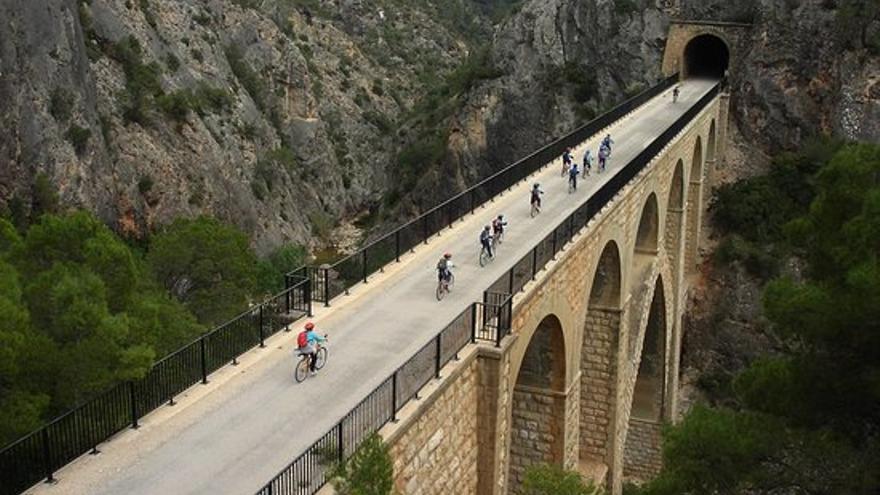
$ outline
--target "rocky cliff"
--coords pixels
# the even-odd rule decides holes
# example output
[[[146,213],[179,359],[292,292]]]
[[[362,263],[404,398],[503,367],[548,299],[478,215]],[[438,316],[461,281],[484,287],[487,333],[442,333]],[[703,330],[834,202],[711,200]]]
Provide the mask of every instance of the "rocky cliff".
[[[732,72],[734,136],[741,136],[746,158],[797,145],[813,134],[831,133],[864,140],[880,140],[880,22],[872,2],[864,0],[753,0],[739,3],[714,0],[532,0],[524,1],[435,0],[426,2],[277,0],[1,0],[0,11],[0,105],[0,206],[25,211],[35,204],[34,185],[40,177],[57,188],[62,204],[92,208],[118,230],[139,237],[178,216],[210,213],[244,228],[263,252],[288,240],[317,245],[339,220],[382,210],[377,231],[438,201],[561,134],[658,79],[669,21],[674,18],[752,22],[741,70]],[[491,20],[486,7],[512,4],[519,8]]]
[[[45,176],[58,192],[62,204],[93,209],[118,230],[137,237],[176,217],[209,212],[248,231],[263,251],[288,240],[305,241],[322,236],[338,217],[349,217],[381,199],[393,178],[386,172],[396,152],[393,130],[395,118],[423,92],[421,79],[455,66],[466,50],[460,33],[432,17],[430,9],[400,5],[385,9],[382,2],[339,2],[220,0],[39,0],[2,0],[0,10],[0,124],[5,131],[0,138],[0,204],[26,212],[33,206],[32,189],[36,177]]]

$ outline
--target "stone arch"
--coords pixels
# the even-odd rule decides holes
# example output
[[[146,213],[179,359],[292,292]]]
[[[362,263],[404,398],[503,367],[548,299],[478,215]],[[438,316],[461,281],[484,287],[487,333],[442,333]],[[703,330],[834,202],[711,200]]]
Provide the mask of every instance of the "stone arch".
[[[647,254],[652,255],[656,254],[659,248],[658,240],[659,234],[659,209],[656,195],[652,192],[648,197],[643,206],[637,230],[635,245],[635,250],[637,254]]]
[[[668,349],[667,298],[662,276],[658,276],[656,280],[643,335],[641,341],[641,351],[636,362],[636,373],[628,424],[624,446],[624,479],[646,480],[656,475],[660,468],[660,432],[665,409],[667,376]]]
[[[676,163],[672,179],[669,186],[669,192],[667,203],[665,221],[665,231],[664,244],[670,266],[673,268],[673,273],[677,273],[677,269],[679,265],[681,234],[682,223],[684,211],[684,193],[685,189],[684,174],[684,165],[683,160],[679,159]]]
[[[707,33],[702,33],[690,39],[684,49],[684,77],[688,78],[693,77],[720,79],[725,75],[730,63],[730,49],[727,42],[721,37]]]
[[[566,352],[562,324],[557,316],[550,314],[543,318],[532,335],[516,375],[512,404],[512,429],[510,451],[510,488],[512,493],[518,493],[526,469],[530,466],[542,463],[563,466],[565,444]]]
[[[695,271],[697,262],[697,249],[699,241],[702,209],[703,163],[703,156],[702,137],[698,136],[695,142],[690,170],[687,203],[687,227],[685,257],[686,273],[689,274]]]
[[[715,162],[716,158],[716,125],[715,118],[711,120],[707,141],[706,154],[706,162],[711,164]]]
[[[593,473],[599,477],[611,467],[614,439],[614,420],[617,384],[618,352],[622,313],[621,302],[622,264],[618,243],[609,240],[604,246],[593,275],[584,327],[581,352],[580,415],[579,455],[582,472]]]

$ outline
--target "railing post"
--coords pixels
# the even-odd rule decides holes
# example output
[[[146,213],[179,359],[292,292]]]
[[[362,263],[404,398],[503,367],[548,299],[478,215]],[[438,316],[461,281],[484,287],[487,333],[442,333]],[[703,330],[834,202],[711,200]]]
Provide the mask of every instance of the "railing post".
[[[555,228],[553,232],[552,244],[553,248],[553,259],[555,260],[557,256],[558,250],[558,228]]]
[[[367,257],[368,249],[364,249],[362,252],[362,275],[363,283],[367,283],[367,262],[368,258]]]
[[[475,211],[475,194],[474,189],[471,189],[469,196],[470,196],[470,209],[472,215]]]
[[[131,406],[131,424],[132,429],[139,429],[137,406],[134,381],[129,381],[129,395]]]
[[[398,422],[397,413],[398,408],[397,401],[398,379],[398,371],[396,370],[392,376],[392,398],[391,396],[392,404],[392,416],[391,421],[395,423]]]
[[[396,262],[400,262],[401,247],[400,230],[399,228],[395,233],[395,240],[396,258]]]
[[[344,417],[338,424],[337,430],[337,434],[338,440],[337,438],[338,461],[340,464],[344,462],[344,454],[343,447],[344,449],[343,434],[343,425]]]
[[[429,235],[428,233],[428,229],[427,214],[423,217],[423,240],[424,244],[427,244]]]
[[[261,304],[259,307],[258,325],[259,331],[260,347],[265,349],[264,321],[264,317],[263,310],[264,306]]]
[[[532,280],[533,282],[536,278],[537,268],[537,245],[532,251]]]
[[[55,482],[51,459],[51,453],[47,428],[44,427],[41,432],[42,445],[43,449],[44,470],[44,474],[47,483],[53,483]]]
[[[201,366],[202,380],[202,384],[208,384],[207,376],[206,355],[206,348],[205,339],[203,336],[200,340],[200,346]]]
[[[311,277],[308,277],[304,286],[304,297],[306,302],[307,308],[307,316],[311,317],[313,316],[312,297],[312,282]],[[289,324],[286,328],[290,331]]]
[[[470,325],[471,323],[471,343],[476,343],[476,330],[477,314],[477,310],[479,306],[477,302],[472,303],[471,320]]]
[[[322,269],[323,273],[323,277],[324,307],[330,307],[329,298],[329,269],[325,268],[326,269]]]
[[[515,264],[513,269],[512,267],[510,271],[509,271],[508,292],[508,293],[512,294],[513,292],[514,278],[514,274]]]
[[[440,371],[441,367],[441,340],[442,332],[438,333],[435,339],[436,350],[435,355],[435,378],[439,380],[441,377]]]

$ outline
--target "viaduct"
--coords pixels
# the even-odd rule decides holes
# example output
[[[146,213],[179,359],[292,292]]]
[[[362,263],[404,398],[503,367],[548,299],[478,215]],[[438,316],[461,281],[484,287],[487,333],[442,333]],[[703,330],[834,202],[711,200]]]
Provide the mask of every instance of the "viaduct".
[[[527,466],[544,462],[580,472],[618,495],[625,480],[644,481],[661,469],[660,438],[662,425],[678,420],[679,365],[685,302],[699,259],[700,230],[711,189],[712,171],[723,163],[730,96],[722,91],[644,171],[631,181],[547,268],[514,299],[512,332],[499,348],[483,344],[470,349],[460,362],[451,363],[444,379],[433,384],[425,399],[412,405],[402,421],[381,430],[394,452],[396,489],[408,494],[472,493],[490,495],[517,493]],[[737,66],[748,25],[681,21],[672,24],[663,63],[665,74],[680,72],[682,77],[720,77]]]
[[[258,493],[262,495],[328,493],[322,461],[352,451],[364,434],[377,429],[392,451],[396,491],[410,495],[460,494],[503,495],[519,493],[526,468],[544,462],[580,472],[619,495],[625,480],[647,480],[661,469],[660,427],[678,420],[679,361],[687,296],[698,267],[701,230],[715,170],[723,165],[730,99],[722,80],[741,63],[748,25],[677,21],[671,26],[662,67],[667,77],[679,73],[683,98],[673,104],[669,80],[612,120],[576,131],[568,142],[535,153],[499,189],[493,178],[370,246],[331,267],[307,268],[301,280],[277,297],[158,363],[150,375],[60,418],[0,452],[1,493],[18,493],[43,477],[58,483],[34,485],[28,492],[44,494],[252,493],[280,470]],[[511,228],[494,266],[481,267],[464,259],[456,274],[460,284],[441,305],[434,299],[436,248],[473,252],[476,233],[502,207],[525,228]],[[327,373],[299,384],[292,383],[288,350],[293,335],[280,332],[291,320],[292,305],[312,316],[312,299],[326,303],[313,312],[318,325],[339,335]],[[592,146],[606,127],[622,133],[608,172],[585,178],[578,195],[567,194],[555,164],[562,148]],[[510,290],[502,304],[489,305],[482,280],[499,276],[518,251],[532,271],[515,286],[518,264],[510,268]],[[530,219],[524,200],[531,183],[541,178],[559,201],[548,201],[540,217]],[[466,306],[462,321],[469,332],[432,333]],[[498,321],[493,338],[481,340],[490,305]],[[412,355],[411,363],[425,356],[426,368],[412,369],[396,361]],[[559,224],[585,210],[582,223]],[[428,376],[408,385],[409,375]],[[354,282],[338,285],[353,272]],[[432,339],[418,351],[423,336]]]

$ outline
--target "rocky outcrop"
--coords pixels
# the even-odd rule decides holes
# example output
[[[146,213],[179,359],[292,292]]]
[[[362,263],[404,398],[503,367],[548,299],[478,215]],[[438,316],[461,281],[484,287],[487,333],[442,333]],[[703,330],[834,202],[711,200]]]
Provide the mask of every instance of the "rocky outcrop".
[[[396,152],[392,131],[396,117],[423,91],[415,76],[429,67],[442,71],[454,66],[465,52],[461,39],[420,10],[406,6],[387,11],[362,1],[311,11],[282,2],[167,0],[57,0],[10,0],[0,3],[0,120],[5,131],[0,139],[0,207],[16,198],[28,205],[35,176],[43,173],[57,189],[63,204],[92,209],[119,231],[138,237],[177,217],[208,213],[235,224],[251,234],[258,248],[264,251],[291,239],[307,243],[341,217],[349,217],[381,199],[393,178],[386,174]]]

